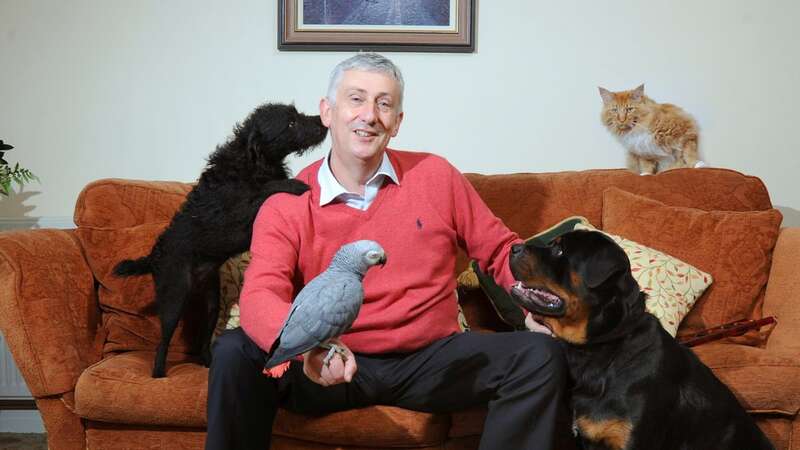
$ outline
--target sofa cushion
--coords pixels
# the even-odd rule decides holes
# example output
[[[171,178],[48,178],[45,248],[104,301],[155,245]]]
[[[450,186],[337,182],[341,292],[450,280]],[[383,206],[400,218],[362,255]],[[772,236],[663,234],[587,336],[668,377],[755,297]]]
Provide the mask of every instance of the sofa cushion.
[[[206,425],[207,369],[184,355],[172,352],[168,354],[167,377],[152,379],[151,374],[155,353],[151,351],[131,351],[107,357],[86,369],[79,378],[75,390],[75,413],[84,418],[104,422],[125,424],[193,427],[202,427]]]
[[[107,334],[103,349],[103,354],[133,350],[154,350],[160,339],[160,325],[154,300],[155,295],[152,275],[118,277],[113,272],[114,267],[123,259],[137,258],[148,254],[156,239],[169,222],[153,222],[134,226],[114,229],[80,226],[76,231],[77,236],[81,239],[88,263],[99,284],[98,297],[100,308],[102,312],[102,325]],[[202,327],[189,325],[202,323],[201,310],[197,309],[187,309],[186,319],[180,321],[171,341],[170,352],[192,353],[196,332]]]
[[[742,345],[718,343],[712,343],[691,348],[705,364],[731,389],[748,412],[774,413],[783,414],[793,417],[800,412],[800,378],[800,362],[795,351],[788,350],[780,352]]]
[[[85,252],[87,261],[99,284],[98,298],[102,315],[103,329],[107,334],[103,350],[104,354],[133,350],[154,350],[160,338],[160,327],[154,302],[154,286],[150,275],[121,278],[113,274],[113,267],[123,259],[138,258],[149,253],[156,239],[167,225],[191,188],[188,184],[169,182],[154,182],[108,179],[91,183],[85,187],[79,196],[75,211],[76,233]],[[195,340],[195,331],[201,327],[184,326],[187,321],[180,321],[170,345],[170,352],[192,353]],[[189,323],[202,320],[199,313],[187,316]]]
[[[150,377],[154,352],[134,351],[108,357],[86,369],[79,379],[75,391],[75,412],[83,418],[99,422],[149,426],[206,427],[207,376],[208,370],[182,355],[169,353],[167,377],[156,379]],[[376,406],[317,417],[308,417],[280,409],[274,428],[274,434],[314,442],[356,446],[365,442],[375,446],[419,446],[440,443],[446,438],[450,425],[450,416],[415,412],[388,406]]]
[[[678,335],[682,336],[737,320],[761,318],[764,292],[771,264],[772,252],[776,242],[782,218],[781,213],[775,209],[749,212],[707,211],[691,208],[668,206],[663,203],[614,188],[605,191],[603,211],[604,230],[642,243],[677,257],[714,276],[715,282],[697,302],[681,324]],[[733,342],[756,345],[763,341],[759,332],[755,331],[741,336],[727,339]]]

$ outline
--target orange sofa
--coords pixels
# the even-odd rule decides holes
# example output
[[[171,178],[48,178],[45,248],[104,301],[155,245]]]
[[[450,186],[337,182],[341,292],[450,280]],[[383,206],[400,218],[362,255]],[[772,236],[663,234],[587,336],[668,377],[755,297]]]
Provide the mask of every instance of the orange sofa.
[[[167,378],[153,380],[149,375],[160,328],[152,308],[152,284],[148,277],[117,279],[109,273],[119,259],[144,254],[179,206],[191,186],[183,183],[107,179],[88,184],[77,200],[74,217],[77,228],[65,230],[44,229],[0,233],[0,327],[43,417],[51,449],[152,449],[203,448],[208,371],[192,355],[192,326],[181,327],[172,342]],[[572,215],[585,216],[597,227],[603,227],[603,191],[611,186],[671,205],[710,211],[766,211],[772,208],[767,190],[760,179],[724,169],[679,169],[644,178],[622,170],[467,176],[493,211],[524,238]],[[782,228],[774,232],[774,247],[762,254],[741,253],[741,259],[766,258],[765,280],[752,315],[776,315],[780,321],[771,334],[761,333],[757,345],[745,345],[727,340],[695,347],[695,351],[733,391],[779,449],[800,450],[800,274],[800,228]],[[303,417],[281,410],[274,426],[274,449],[385,449],[394,448],[459,449],[476,448],[485,412],[479,409],[451,415],[424,414],[391,407],[378,406],[321,417]],[[459,296],[466,319],[474,332],[498,330],[505,328],[481,292],[473,290]],[[686,320],[695,324],[703,322],[693,309]],[[458,272],[469,264],[462,255],[457,266]],[[563,449],[570,448],[569,437],[563,436]],[[707,308],[725,308],[725,304],[703,305]]]

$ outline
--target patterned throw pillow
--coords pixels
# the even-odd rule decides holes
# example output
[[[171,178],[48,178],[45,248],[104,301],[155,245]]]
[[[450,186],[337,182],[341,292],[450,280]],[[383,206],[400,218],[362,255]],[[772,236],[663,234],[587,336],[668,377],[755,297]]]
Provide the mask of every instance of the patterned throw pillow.
[[[250,261],[250,252],[245,252],[227,260],[220,268],[219,272],[220,276],[220,309],[219,316],[213,337],[217,336],[227,329],[232,329],[239,326],[239,310],[238,303],[244,278],[244,273]]]
[[[631,271],[641,288],[648,296],[646,303],[646,310],[657,317],[666,331],[675,336],[680,323],[697,300],[714,280],[710,275],[678,259],[659,251],[615,235],[603,232],[624,249],[631,263]],[[524,315],[508,296],[505,290],[496,285],[493,279],[479,270],[474,262],[469,270],[474,271],[481,288],[490,300],[502,319],[517,329],[524,329]],[[586,229],[604,232],[593,227],[586,218],[574,216],[565,219],[552,227],[528,239],[545,244],[566,232],[578,229]],[[458,280],[467,280],[471,277],[463,273]]]
[[[713,281],[712,276],[678,259],[659,251],[619,236],[598,230],[585,221],[576,225],[575,229],[583,229],[601,231],[615,241],[626,253],[630,261],[632,274],[642,289],[647,295],[646,310],[658,318],[663,327],[674,337],[680,323],[698,299]]]

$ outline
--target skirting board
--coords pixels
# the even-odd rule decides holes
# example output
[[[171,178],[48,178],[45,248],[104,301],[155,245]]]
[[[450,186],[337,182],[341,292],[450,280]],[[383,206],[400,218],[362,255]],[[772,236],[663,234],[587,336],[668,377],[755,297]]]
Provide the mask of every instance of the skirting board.
[[[0,410],[0,432],[7,433],[41,433],[45,432],[44,425],[38,410],[29,411],[9,410]]]

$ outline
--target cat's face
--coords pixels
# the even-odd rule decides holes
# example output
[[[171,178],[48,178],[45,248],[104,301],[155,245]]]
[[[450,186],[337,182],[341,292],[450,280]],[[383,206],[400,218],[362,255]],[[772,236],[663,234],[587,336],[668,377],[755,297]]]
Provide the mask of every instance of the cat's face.
[[[601,114],[601,119],[604,125],[613,133],[620,135],[625,134],[638,124],[646,113],[646,108],[644,92],[644,86],[642,85],[633,90],[617,92],[611,92],[601,87],[599,88],[600,94],[603,100],[603,108]]]

